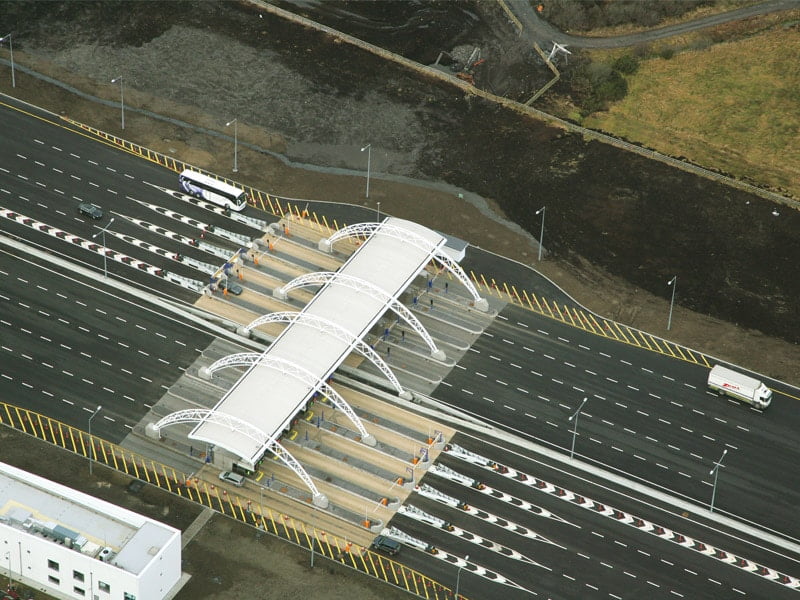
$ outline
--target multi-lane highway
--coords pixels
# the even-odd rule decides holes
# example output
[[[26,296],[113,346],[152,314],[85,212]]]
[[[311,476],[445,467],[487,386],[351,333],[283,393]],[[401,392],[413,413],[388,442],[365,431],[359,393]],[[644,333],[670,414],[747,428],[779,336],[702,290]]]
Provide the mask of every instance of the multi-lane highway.
[[[433,366],[424,348],[393,326],[391,348],[378,345],[405,384],[432,394],[439,401],[520,438],[515,445],[487,433],[456,436],[455,444],[478,457],[447,450],[390,524],[423,546],[417,551],[412,540],[399,558],[453,588],[456,579],[467,597],[632,598],[782,598],[796,593],[749,567],[760,564],[790,575],[798,572],[797,555],[702,515],[682,515],[670,503],[604,480],[541,454],[528,441],[568,453],[575,423],[568,420],[587,397],[576,426],[576,460],[600,466],[615,474],[705,506],[711,497],[713,479],[708,473],[725,449],[729,450],[719,474],[715,509],[792,540],[800,537],[793,511],[799,500],[796,400],[791,389],[774,384],[777,392],[769,410],[763,413],[706,392],[707,368],[597,336],[511,305],[494,305],[502,311],[494,319],[468,312],[457,296],[463,291],[451,283],[448,298],[437,296],[435,310],[414,309],[454,362]],[[214,338],[213,330],[176,311],[162,309],[138,296],[152,293],[180,307],[199,298],[191,282],[208,283],[209,275],[250,238],[260,234],[259,227],[198,206],[176,192],[176,174],[76,132],[50,116],[1,108],[6,126],[0,157],[0,232],[37,249],[37,255],[4,244],[0,253],[0,393],[7,401],[48,414],[82,429],[98,404],[104,407],[93,423],[93,433],[115,442],[123,439]],[[261,314],[275,282],[311,266],[298,259],[295,269],[262,263],[241,297],[227,299],[231,306]],[[77,212],[79,202],[94,202],[107,214],[95,222]],[[738,566],[701,552],[706,545],[743,559]],[[98,232],[113,219],[104,239],[113,253],[105,262]],[[525,478],[486,467],[494,462]],[[678,535],[699,541],[691,547],[683,546]],[[423,550],[427,544],[440,550],[435,556]]]
[[[569,420],[585,397],[589,398],[578,418],[575,453],[581,458],[706,505],[711,499],[713,477],[708,474],[725,449],[729,451],[720,470],[715,508],[797,539],[800,531],[795,515],[800,498],[800,475],[795,466],[800,458],[796,439],[800,422],[796,397],[788,386],[773,384],[777,392],[769,410],[762,412],[730,399],[721,399],[705,389],[708,368],[591,334],[514,306],[508,306],[473,346],[436,392],[437,397],[527,438],[570,451],[575,423]]]

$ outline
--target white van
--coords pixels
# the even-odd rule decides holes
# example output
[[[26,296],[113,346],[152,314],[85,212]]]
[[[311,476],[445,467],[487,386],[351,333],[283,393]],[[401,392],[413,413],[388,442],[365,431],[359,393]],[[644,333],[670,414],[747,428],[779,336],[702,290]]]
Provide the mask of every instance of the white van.
[[[230,471],[224,471],[219,474],[219,479],[225,482],[230,483],[238,487],[242,487],[245,481],[245,477],[237,473]]]

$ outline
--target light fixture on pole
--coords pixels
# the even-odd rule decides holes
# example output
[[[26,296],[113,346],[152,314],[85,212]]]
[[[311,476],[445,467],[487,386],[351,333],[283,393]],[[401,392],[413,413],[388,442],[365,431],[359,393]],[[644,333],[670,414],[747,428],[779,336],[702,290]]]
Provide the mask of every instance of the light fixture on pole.
[[[366,192],[365,197],[369,199],[369,186],[370,182],[371,162],[371,144],[367,144],[367,145],[361,148],[361,152],[368,151],[368,164],[366,186]]]
[[[455,600],[459,600],[460,578],[460,574],[462,569],[466,566],[469,559],[469,555],[465,555],[463,563],[459,565],[457,573],[456,587],[455,590]]]
[[[578,418],[580,413],[588,399],[588,397],[585,397],[576,412],[571,415],[568,420],[572,422],[574,418],[574,423],[572,443],[570,455],[571,460],[574,456],[574,452],[576,441]]]
[[[124,131],[125,127],[125,119],[124,96],[124,80],[122,76],[117,77],[112,79],[111,84],[119,82],[120,86],[121,100],[121,127]]]
[[[378,201],[377,204],[377,222],[380,222],[380,201]]]
[[[538,261],[540,262],[542,258],[543,236],[544,231],[545,215],[545,211],[546,207],[544,206],[536,211],[535,215],[541,214],[542,218],[541,219],[541,225],[539,242],[538,255]]]
[[[111,218],[109,222],[98,232],[91,236],[94,240],[97,236],[102,234],[103,253],[104,261],[104,279],[107,279],[107,251],[105,239],[105,233],[108,228],[114,222],[114,218]]]
[[[13,35],[10,33],[0,38],[0,43],[4,43],[7,39],[9,45],[10,55],[11,72],[12,80],[12,87],[15,88],[15,68],[13,54],[13,45],[11,37]]]
[[[88,422],[88,432],[90,448],[89,453],[89,473],[91,476],[93,472],[94,450],[94,444],[92,440],[91,427],[93,418],[98,414],[102,407],[101,405],[98,405],[93,414],[89,417]]]
[[[714,468],[710,471],[710,475],[714,474],[714,480],[712,490],[712,496],[710,506],[710,512],[713,512],[715,500],[717,481],[719,469],[728,451],[726,447],[723,452],[723,453],[719,460],[715,464]]]
[[[671,323],[676,289],[677,285],[677,276],[674,276],[671,280],[666,283],[672,287],[672,293],[669,313],[667,329],[669,331],[671,327]]]
[[[234,173],[238,172],[238,118],[234,118],[234,119],[226,123],[226,127],[227,127],[233,124],[234,126],[234,162],[233,171]]]

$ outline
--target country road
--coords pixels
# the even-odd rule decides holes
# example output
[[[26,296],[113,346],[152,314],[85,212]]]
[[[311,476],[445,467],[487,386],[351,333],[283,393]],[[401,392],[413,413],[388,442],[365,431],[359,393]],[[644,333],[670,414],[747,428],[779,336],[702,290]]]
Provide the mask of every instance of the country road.
[[[603,49],[633,46],[687,33],[693,31],[759,15],[797,8],[799,3],[795,0],[771,0],[731,11],[711,15],[695,20],[641,32],[611,37],[589,37],[572,35],[561,31],[538,17],[530,3],[524,0],[509,1],[507,5],[524,26],[524,34],[532,41],[542,45],[553,41],[576,48],[588,48]]]

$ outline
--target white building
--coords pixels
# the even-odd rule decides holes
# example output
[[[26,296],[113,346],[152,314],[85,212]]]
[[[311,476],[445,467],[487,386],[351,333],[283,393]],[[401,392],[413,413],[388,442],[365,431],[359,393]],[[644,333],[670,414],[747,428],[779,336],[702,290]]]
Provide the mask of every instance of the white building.
[[[160,600],[166,597],[181,577],[181,531],[120,507],[0,462],[0,571],[58,597],[94,600]]]

